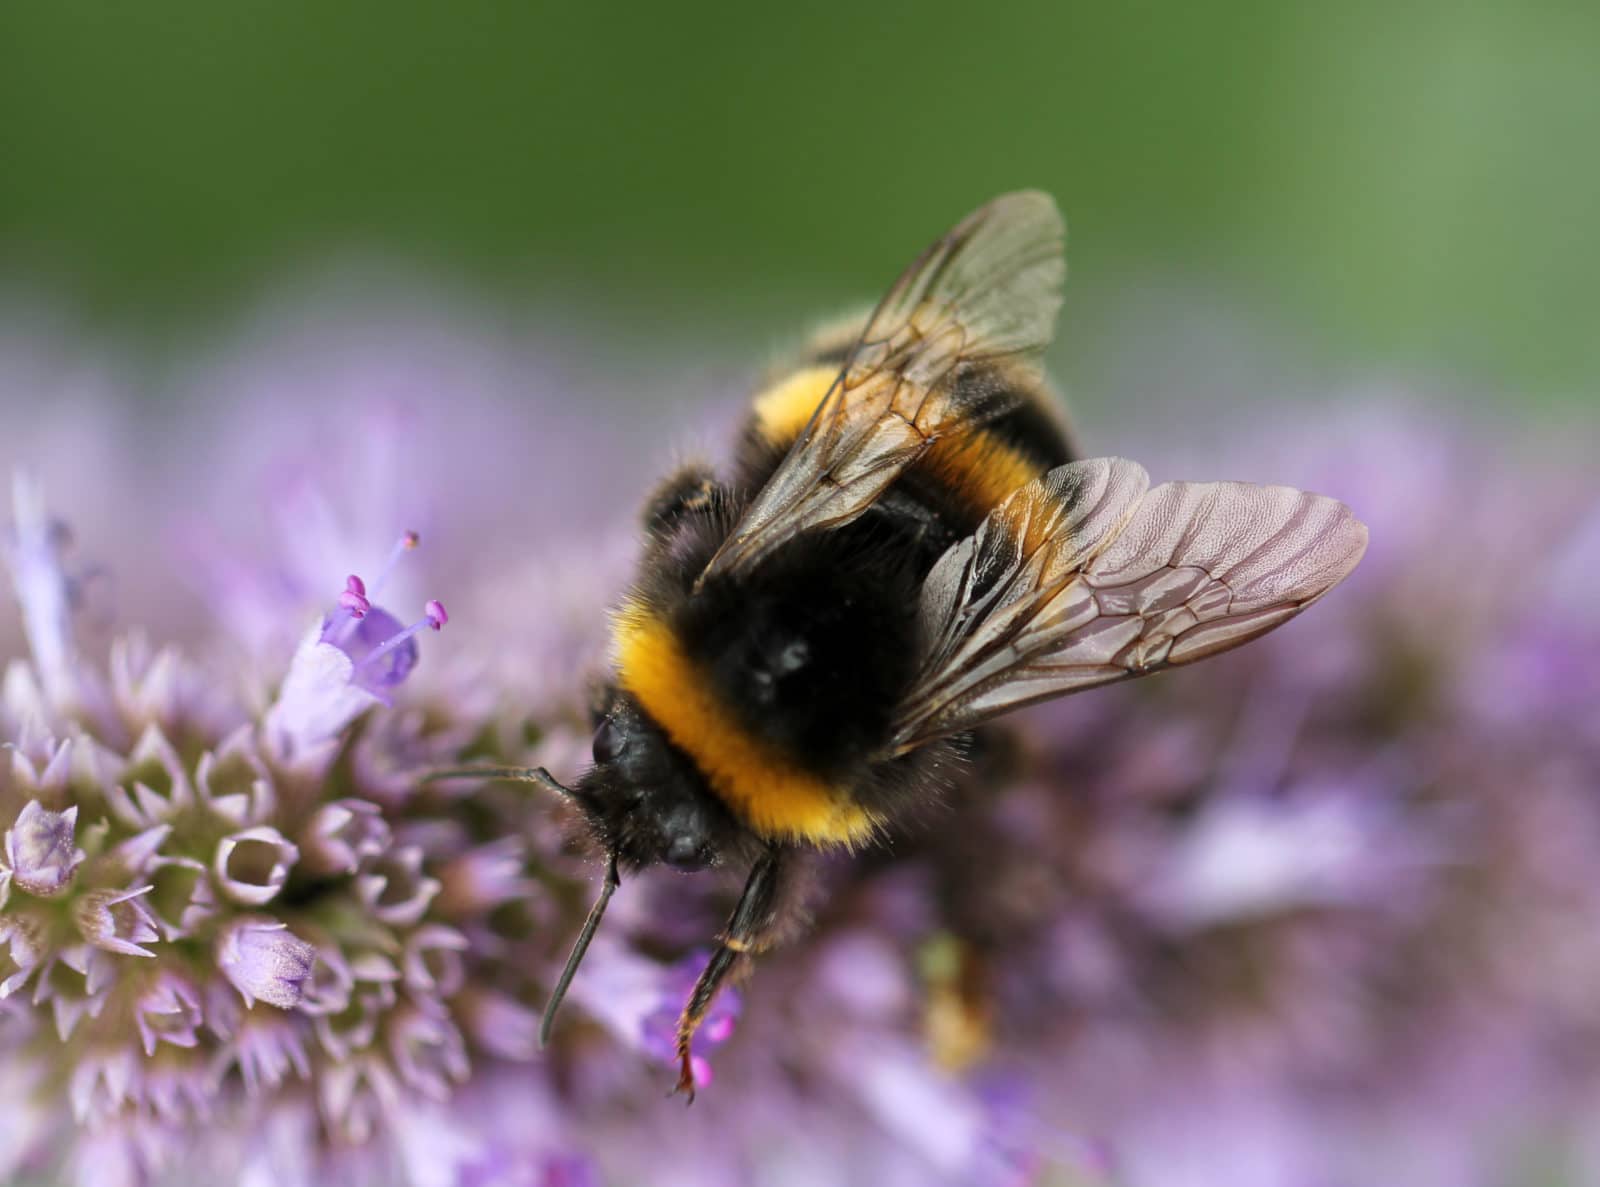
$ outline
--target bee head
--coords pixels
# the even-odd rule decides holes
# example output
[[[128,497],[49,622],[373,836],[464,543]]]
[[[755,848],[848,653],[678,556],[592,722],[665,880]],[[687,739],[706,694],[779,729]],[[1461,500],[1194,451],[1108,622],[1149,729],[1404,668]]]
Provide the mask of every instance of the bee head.
[[[597,720],[593,744],[594,766],[579,779],[571,791],[604,848],[630,870],[662,862],[683,871],[699,870],[718,862],[733,824],[721,804],[710,794],[697,770],[629,696],[615,692]]]

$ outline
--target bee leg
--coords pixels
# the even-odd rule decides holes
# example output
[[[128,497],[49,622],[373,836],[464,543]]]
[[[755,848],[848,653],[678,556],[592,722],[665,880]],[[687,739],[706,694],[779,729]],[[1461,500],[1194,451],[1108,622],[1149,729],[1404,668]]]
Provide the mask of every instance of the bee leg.
[[[659,535],[667,532],[686,516],[705,513],[711,509],[723,495],[723,488],[717,483],[712,470],[698,465],[689,465],[671,475],[660,484],[647,500],[642,516],[643,526],[650,533]]]
[[[772,926],[781,866],[781,849],[770,845],[754,863],[740,897],[719,940],[717,948],[695,985],[680,1017],[677,1029],[677,1054],[681,1073],[673,1092],[686,1094],[691,1104],[695,1094],[692,1064],[692,1039],[726,977],[746,954],[758,952],[767,946],[767,934]]]

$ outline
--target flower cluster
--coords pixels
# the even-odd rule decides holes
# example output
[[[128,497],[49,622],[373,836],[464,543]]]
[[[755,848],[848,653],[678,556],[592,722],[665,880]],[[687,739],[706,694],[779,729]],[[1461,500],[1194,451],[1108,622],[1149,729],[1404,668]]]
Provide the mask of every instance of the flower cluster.
[[[0,995],[6,1007],[8,1064],[64,1091],[73,1123],[96,1143],[76,1143],[91,1181],[159,1170],[202,1124],[222,1124],[287,1101],[312,1107],[325,1144],[361,1146],[412,1103],[446,1101],[479,1059],[525,1061],[535,1053],[536,1016],[528,1005],[551,940],[548,891],[528,876],[535,848],[560,861],[560,835],[513,805],[422,790],[420,775],[467,744],[464,723],[402,716],[354,738],[369,708],[390,704],[419,662],[419,636],[447,624],[445,606],[430,599],[415,622],[403,626],[378,600],[393,569],[419,544],[414,532],[403,536],[371,586],[354,574],[292,652],[272,693],[254,712],[236,690],[172,649],[153,650],[136,637],[116,642],[104,672],[82,654],[74,627],[75,578],[66,560],[67,533],[50,518],[34,484],[18,478],[7,558],[32,656],[7,668],[0,705],[10,753],[0,777],[0,813],[8,822],[0,865]],[[44,1114],[0,1156],[20,1168],[49,1154],[27,1138],[45,1138],[63,1119]],[[639,986],[653,1012],[679,978],[665,969]],[[641,1022],[632,1038],[642,1046],[652,1032]]]

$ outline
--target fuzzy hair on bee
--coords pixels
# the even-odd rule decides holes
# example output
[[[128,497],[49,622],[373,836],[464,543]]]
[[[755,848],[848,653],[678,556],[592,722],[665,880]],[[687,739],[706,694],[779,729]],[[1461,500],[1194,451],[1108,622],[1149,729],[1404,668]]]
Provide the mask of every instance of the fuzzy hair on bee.
[[[726,471],[690,465],[662,480],[646,502],[638,574],[614,611],[611,667],[597,702],[592,766],[567,788],[541,769],[465,768],[434,775],[525,778],[571,798],[607,860],[602,890],[545,1009],[544,1037],[622,875],[662,862],[685,872],[726,865],[749,867],[743,891],[678,1022],[679,1090],[693,1097],[691,1041],[720,986],[797,926],[796,856],[808,850],[873,846],[951,791],[976,728],[1019,706],[1202,659],[1258,637],[1301,612],[1351,572],[1365,549],[1366,529],[1341,502],[1289,488],[1223,482],[1150,484],[1143,467],[1121,458],[1080,458],[1039,363],[1053,332],[1064,273],[1064,226],[1049,196],[1019,191],[983,205],[917,257],[868,315],[828,327],[758,391]]]

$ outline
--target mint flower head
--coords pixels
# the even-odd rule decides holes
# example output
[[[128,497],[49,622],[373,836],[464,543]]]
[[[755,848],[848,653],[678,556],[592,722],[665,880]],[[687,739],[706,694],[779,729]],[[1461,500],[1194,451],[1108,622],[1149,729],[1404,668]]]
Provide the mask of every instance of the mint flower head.
[[[459,747],[460,721],[390,723],[353,742],[373,710],[396,710],[424,657],[423,641],[450,621],[442,602],[431,598],[408,626],[381,600],[389,581],[420,545],[415,532],[403,534],[371,584],[352,574],[308,626],[259,710],[226,673],[132,638],[114,643],[103,670],[80,640],[63,532],[47,518],[40,489],[20,478],[13,494],[14,539],[5,556],[32,654],[9,665],[0,694],[9,752],[0,772],[0,992],[10,1020],[2,1036],[9,1065],[45,1081],[67,1081],[68,1123],[78,1129],[76,1175],[86,1183],[169,1174],[186,1132],[279,1109],[307,1109],[330,1142],[362,1143],[387,1130],[409,1102],[446,1102],[479,1061],[527,1060],[534,1052],[529,974],[544,957],[527,922],[539,912],[540,885],[527,877],[528,840],[519,822],[485,814],[463,821],[449,798],[422,794],[420,776]],[[43,1154],[20,1135],[0,1166],[36,1165]],[[41,1116],[32,1136],[42,1142],[63,1119]]]

